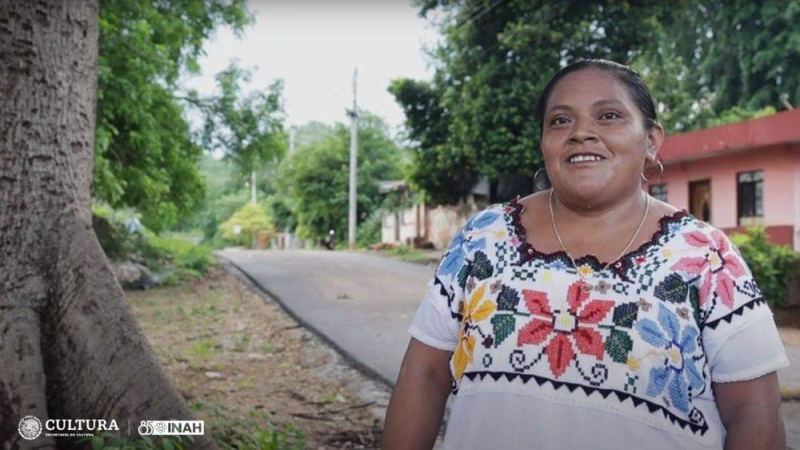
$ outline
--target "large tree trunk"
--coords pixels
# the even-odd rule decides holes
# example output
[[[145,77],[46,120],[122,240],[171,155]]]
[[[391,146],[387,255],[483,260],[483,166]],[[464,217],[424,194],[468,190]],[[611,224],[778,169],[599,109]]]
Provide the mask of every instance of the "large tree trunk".
[[[33,414],[44,423],[46,419],[117,419],[122,435],[127,436],[129,420],[134,438],[140,419],[190,419],[187,406],[166,375],[135,320],[92,229],[90,195],[94,139],[99,6],[97,0],[0,0],[0,448],[55,448],[60,442],[43,436],[33,441],[22,441],[16,427],[22,417]],[[201,436],[197,448],[215,447],[209,438]]]

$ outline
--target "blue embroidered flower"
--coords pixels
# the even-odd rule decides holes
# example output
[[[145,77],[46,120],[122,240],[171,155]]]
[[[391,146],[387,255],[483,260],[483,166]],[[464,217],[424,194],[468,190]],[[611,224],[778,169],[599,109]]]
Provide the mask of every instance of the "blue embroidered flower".
[[[635,327],[644,341],[658,348],[663,349],[663,365],[654,367],[650,370],[647,395],[654,397],[659,395],[666,390],[672,405],[685,413],[689,413],[691,396],[689,387],[695,390],[704,387],[704,380],[700,370],[697,366],[698,362],[691,357],[697,348],[698,330],[691,324],[687,325],[681,333],[681,325],[677,316],[662,304],[659,304],[658,323],[648,318],[643,318],[636,323]]]
[[[487,227],[497,220],[500,216],[499,214],[491,212],[485,212],[487,213],[480,214],[474,219],[470,225],[468,225],[470,230],[474,229],[479,230]]]
[[[453,238],[440,266],[437,273],[439,275],[451,275],[457,273],[461,268],[465,255],[462,245],[464,241],[464,232],[460,232]]]
[[[561,270],[565,270],[567,266],[565,264],[562,260],[559,259],[554,261],[550,264],[553,269],[561,271]]]
[[[466,240],[464,246],[468,254],[472,254],[475,251],[480,250],[484,250],[486,246],[486,238],[482,238],[475,240],[470,238]]]

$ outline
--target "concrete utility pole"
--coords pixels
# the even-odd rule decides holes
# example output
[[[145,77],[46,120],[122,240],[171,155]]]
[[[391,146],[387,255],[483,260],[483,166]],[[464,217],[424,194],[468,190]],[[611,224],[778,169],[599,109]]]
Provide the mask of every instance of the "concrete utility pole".
[[[350,158],[349,204],[348,241],[350,251],[355,249],[356,241],[356,228],[357,206],[356,202],[357,166],[357,132],[358,128],[357,99],[357,70],[355,68],[353,78],[353,109],[347,112],[351,120],[351,135]]]

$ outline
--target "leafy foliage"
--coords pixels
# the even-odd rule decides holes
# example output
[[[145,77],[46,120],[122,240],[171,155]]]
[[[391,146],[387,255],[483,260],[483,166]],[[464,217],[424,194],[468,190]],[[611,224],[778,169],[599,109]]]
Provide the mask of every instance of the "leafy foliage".
[[[789,287],[792,281],[800,272],[800,257],[790,246],[779,246],[771,243],[765,229],[758,227],[747,229],[745,234],[736,234],[731,237],[731,241],[735,244],[742,256],[748,264],[766,300],[773,306],[780,306],[784,305],[788,296]]]
[[[179,216],[192,212],[206,191],[197,166],[202,150],[192,141],[182,102],[175,95],[180,74],[198,71],[197,57],[202,53],[202,44],[218,26],[228,25],[239,31],[252,20],[244,6],[244,0],[115,1],[102,0],[100,20],[100,52],[98,66],[98,93],[93,195],[115,207],[129,206],[137,208],[143,215],[143,222],[154,231],[161,231],[175,222]]]
[[[255,203],[247,203],[242,208],[237,211],[226,221],[220,225],[220,231],[223,237],[229,241],[247,245],[254,243],[260,238],[270,239],[275,233],[274,227],[264,208],[260,205]]]
[[[206,117],[203,132],[204,147],[210,150],[220,150],[238,169],[243,178],[249,177],[250,173],[277,161],[284,154],[286,137],[283,127],[284,117],[282,96],[283,88],[282,81],[276,81],[265,91],[253,91],[243,96],[241,84],[249,81],[251,76],[250,72],[232,63],[227,69],[216,76],[217,87],[222,92],[218,97],[196,101],[204,110]]]
[[[289,203],[283,205],[291,208],[297,223],[297,234],[303,238],[318,239],[326,237],[331,229],[336,231],[337,236],[346,236],[348,225],[350,129],[341,124],[331,127],[331,135],[316,143],[301,147],[282,164],[273,184],[290,198]],[[372,114],[361,112],[358,134],[359,149],[358,160],[357,201],[358,209],[357,223],[362,225],[381,205],[385,198],[379,193],[378,180],[393,180],[401,178],[402,151],[389,136],[387,127],[383,121]]]
[[[464,195],[480,175],[492,182],[494,194],[503,180],[533,174],[543,163],[539,153],[540,125],[532,118],[535,105],[548,80],[560,67],[582,58],[604,58],[630,65],[641,72],[653,91],[667,132],[679,132],[768,114],[783,106],[783,96],[796,103],[800,100],[800,36],[800,1],[694,0],[647,3],[610,0],[595,2],[558,2],[511,0],[498,2],[483,0],[416,0],[422,17],[438,11],[444,38],[431,53],[437,67],[433,81],[395,80],[389,89],[406,113],[407,137],[416,144],[408,179],[436,203],[453,203]]]

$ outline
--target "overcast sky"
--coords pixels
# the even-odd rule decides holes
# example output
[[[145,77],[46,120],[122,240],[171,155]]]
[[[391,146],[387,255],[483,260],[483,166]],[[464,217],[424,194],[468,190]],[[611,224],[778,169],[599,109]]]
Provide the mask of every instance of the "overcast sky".
[[[200,60],[203,74],[186,81],[185,86],[207,94],[214,92],[213,75],[226,68],[232,59],[237,59],[243,68],[256,68],[250,88],[263,89],[276,79],[283,79],[288,125],[300,125],[313,120],[329,123],[348,121],[344,110],[352,105],[352,78],[354,68],[358,67],[358,105],[381,116],[394,128],[402,124],[404,117],[402,111],[387,90],[390,80],[399,78],[430,79],[433,73],[423,49],[434,44],[438,34],[427,21],[417,16],[418,10],[410,5],[408,0],[251,0],[249,7],[255,14],[256,24],[246,29],[244,37],[239,41],[228,29],[220,30],[205,47],[207,56]]]

